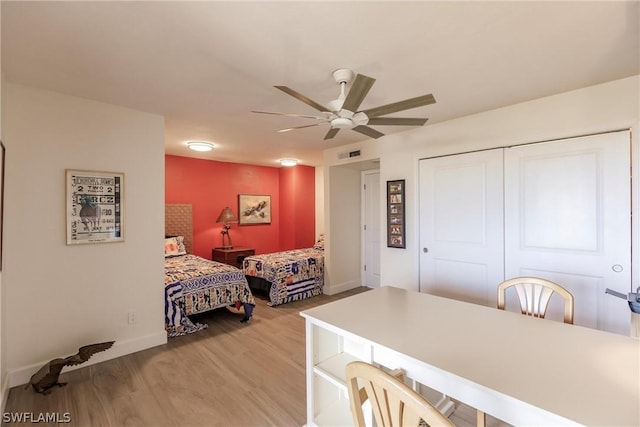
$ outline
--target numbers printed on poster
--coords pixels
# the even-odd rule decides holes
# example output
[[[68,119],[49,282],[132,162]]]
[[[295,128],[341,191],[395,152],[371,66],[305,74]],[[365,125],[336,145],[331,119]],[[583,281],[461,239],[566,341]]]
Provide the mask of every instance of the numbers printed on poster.
[[[67,244],[113,241],[122,241],[122,196],[123,174],[67,170],[68,195],[67,199],[68,225]]]

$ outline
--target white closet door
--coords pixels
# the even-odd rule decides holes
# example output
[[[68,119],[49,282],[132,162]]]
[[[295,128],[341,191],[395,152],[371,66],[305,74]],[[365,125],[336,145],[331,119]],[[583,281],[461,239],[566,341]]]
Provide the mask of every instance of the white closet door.
[[[470,302],[496,306],[496,287],[503,279],[503,149],[493,150],[420,160],[420,242],[421,246],[420,261],[420,291]]]
[[[380,255],[381,251],[380,194],[380,175],[379,171],[366,171],[362,173],[363,189],[363,245],[362,249],[363,267],[363,286],[375,288],[380,287]]]
[[[523,275],[538,276],[552,280],[567,288],[575,297],[575,324],[629,335],[629,309],[624,301],[604,293],[607,287],[627,294],[631,288],[630,133],[627,131],[510,148],[505,153],[505,278]],[[550,305],[548,317],[561,318],[561,304]]]

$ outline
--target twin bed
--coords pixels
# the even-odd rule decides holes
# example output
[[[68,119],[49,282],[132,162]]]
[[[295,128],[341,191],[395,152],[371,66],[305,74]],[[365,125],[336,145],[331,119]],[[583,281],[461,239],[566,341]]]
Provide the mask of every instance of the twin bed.
[[[223,307],[233,307],[237,310],[243,309],[244,316],[241,321],[246,322],[251,318],[255,302],[244,274],[238,268],[185,253],[165,258],[165,322],[168,335],[173,336],[183,335],[206,328],[206,324],[193,323],[187,316],[204,312]]]
[[[274,306],[322,294],[324,274],[323,239],[319,240],[313,248],[294,250],[248,257],[244,259],[242,270],[229,265],[205,259],[192,254],[192,214],[191,205],[183,204],[166,204],[165,210],[165,327],[169,337],[184,335],[204,329],[208,325],[192,322],[187,316],[223,307],[228,307],[244,315],[241,321],[245,322],[251,318],[255,302],[249,284],[267,291],[270,299],[268,305]]]
[[[169,337],[184,335],[204,329],[207,325],[190,321],[188,316],[223,307],[231,307],[239,313],[245,313],[241,321],[245,322],[251,318],[255,301],[242,270],[229,265],[205,259],[192,254],[192,206],[185,204],[166,204],[165,209],[165,328]]]
[[[243,262],[243,270],[251,288],[264,290],[268,293],[270,301],[267,305],[274,306],[315,296],[322,294],[324,282],[324,244],[322,236],[312,248],[300,249],[246,257]]]

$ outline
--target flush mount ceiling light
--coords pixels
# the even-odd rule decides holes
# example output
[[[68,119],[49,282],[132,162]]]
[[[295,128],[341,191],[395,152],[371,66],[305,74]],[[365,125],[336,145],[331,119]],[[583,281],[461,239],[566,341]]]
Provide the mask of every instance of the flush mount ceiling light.
[[[283,166],[289,167],[296,166],[298,162],[296,159],[281,159],[279,163]]]
[[[204,152],[213,150],[214,146],[212,143],[201,141],[188,141],[187,144],[188,148],[195,151]]]

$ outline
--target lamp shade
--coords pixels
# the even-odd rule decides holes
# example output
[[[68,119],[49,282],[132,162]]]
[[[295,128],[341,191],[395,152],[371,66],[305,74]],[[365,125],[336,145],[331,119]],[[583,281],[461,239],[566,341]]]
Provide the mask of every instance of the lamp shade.
[[[216,221],[218,223],[223,223],[238,222],[237,218],[233,212],[229,207],[224,207]]]

